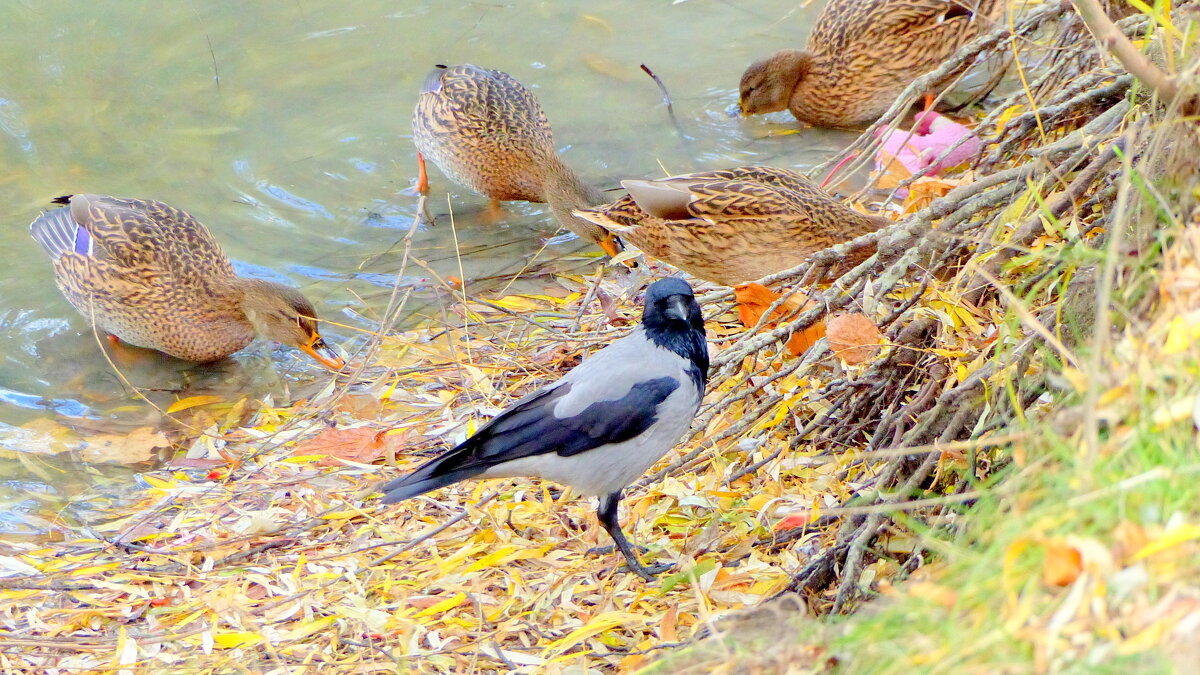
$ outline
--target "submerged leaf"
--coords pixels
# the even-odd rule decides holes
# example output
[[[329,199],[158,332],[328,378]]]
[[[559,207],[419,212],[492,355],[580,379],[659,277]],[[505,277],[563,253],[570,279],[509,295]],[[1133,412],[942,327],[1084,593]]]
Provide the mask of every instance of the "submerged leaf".
[[[137,464],[152,461],[156,457],[155,449],[170,447],[170,442],[163,433],[151,427],[142,427],[133,431],[126,435],[102,434],[87,438],[80,454],[83,460],[93,463]]]

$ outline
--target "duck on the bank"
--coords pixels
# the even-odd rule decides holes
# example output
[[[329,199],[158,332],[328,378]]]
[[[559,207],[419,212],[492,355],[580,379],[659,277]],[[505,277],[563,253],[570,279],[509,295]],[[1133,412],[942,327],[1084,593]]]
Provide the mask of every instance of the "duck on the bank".
[[[878,119],[914,79],[935,69],[959,48],[992,27],[1004,7],[1003,0],[830,0],[818,17],[804,50],[781,50],[749,66],[740,81],[740,109],[743,116],[789,110],[799,120],[815,126],[842,128],[862,127]],[[943,84],[959,74],[954,73],[937,85]]]
[[[496,202],[516,200],[547,203],[560,223],[581,237],[594,242],[611,255],[619,253],[621,243],[608,232],[572,215],[573,209],[604,203],[603,194],[585,183],[559,158],[548,121],[533,93],[509,74],[472,65],[438,66],[425,80],[414,114],[413,130],[419,165],[418,191],[429,191],[424,159],[432,160],[448,178]]]
[[[618,506],[624,490],[674,446],[689,427],[704,395],[709,362],[702,312],[689,285],[677,277],[655,281],[647,290],[641,324],[630,334],[613,342],[553,383],[511,405],[459,445],[411,472],[380,487],[384,503],[395,503],[466,479],[533,476],[566,484],[585,495],[599,495],[598,516],[632,571],[647,579],[662,569],[642,566],[618,523]]]
[[[273,282],[239,277],[207,228],[186,212],[160,202],[95,195],[73,195],[53,200],[66,206],[42,213],[31,225],[31,233],[53,261],[57,286],[72,305],[102,331],[132,345],[157,350],[181,359],[203,363],[219,360],[247,346],[257,336],[302,349],[326,367],[337,370],[344,366],[343,360],[325,344],[318,331],[316,310],[301,292]]]
[[[777,168],[751,166],[681,175],[657,180],[627,180],[621,182],[629,194],[610,204],[576,211],[577,215],[621,236],[624,240],[647,253],[697,277],[730,286],[754,280],[799,265],[815,252],[892,224],[888,218],[860,213],[847,207],[797,173]]]

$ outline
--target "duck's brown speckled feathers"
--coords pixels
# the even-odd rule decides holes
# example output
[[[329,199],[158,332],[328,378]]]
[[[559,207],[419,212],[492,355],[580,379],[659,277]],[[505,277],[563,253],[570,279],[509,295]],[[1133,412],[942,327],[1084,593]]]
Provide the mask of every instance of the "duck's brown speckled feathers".
[[[413,133],[415,144],[421,156],[434,162],[448,178],[491,199],[499,201],[519,200],[548,203],[559,222],[582,237],[598,244],[612,256],[619,252],[621,243],[601,228],[572,216],[572,209],[595,205],[604,202],[602,194],[582,181],[558,156],[549,122],[533,93],[508,73],[469,65],[437,66],[425,80],[414,114]]]
[[[790,76],[795,84],[776,109],[788,108],[799,120],[825,127],[860,127],[875,121],[914,79],[933,70],[966,43],[994,28],[1001,16],[1005,0],[830,0],[818,17],[803,52],[791,52],[797,58],[780,60],[776,68],[800,70]],[[746,75],[743,79],[743,110],[750,114],[757,112],[752,103],[747,110]],[[936,86],[941,86],[959,74],[953,73]]]
[[[887,218],[862,214],[841,204],[801,175],[782,169],[751,166],[683,175],[652,181],[623,181],[630,194],[604,206],[576,211],[577,215],[614,232],[649,255],[665,261],[696,276],[730,286],[760,278],[802,263],[812,253],[891,224]]]
[[[75,195],[55,201],[68,206],[43,213],[31,224],[31,233],[53,260],[56,284],[71,304],[101,330],[131,344],[158,350],[184,360],[207,362],[222,358],[248,345],[257,334],[302,348],[330,367],[341,367],[340,357],[322,353],[328,349],[318,334],[312,304],[297,291],[271,282],[237,277],[231,264],[205,226],[184,211],[157,201],[119,198],[96,195]]]
[[[492,199],[542,202],[545,166],[557,158],[551,127],[536,98],[530,90],[506,73],[470,65],[438,66],[427,78],[421,92],[413,122],[414,139],[418,150],[437,165],[450,179]]]
[[[91,255],[69,250],[46,250],[54,257],[55,281],[66,298],[84,317],[94,317],[97,327],[131,344],[156,349],[186,360],[205,362],[219,359],[248,345],[255,333],[245,321],[220,321],[220,316],[241,315],[236,298],[218,282],[235,277],[232,266],[206,228],[185,212],[156,201],[125,199],[95,195],[74,195],[67,207],[42,214],[30,228],[39,242],[47,238],[39,233],[58,230],[57,240],[78,238],[73,229],[81,227],[92,240]],[[197,325],[197,331],[175,331],[175,323]]]

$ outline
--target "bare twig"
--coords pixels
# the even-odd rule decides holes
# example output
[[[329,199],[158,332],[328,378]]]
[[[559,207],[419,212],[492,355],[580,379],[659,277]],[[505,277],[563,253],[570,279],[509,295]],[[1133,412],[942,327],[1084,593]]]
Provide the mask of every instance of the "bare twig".
[[[1115,57],[1128,72],[1136,77],[1159,96],[1166,105],[1170,106],[1180,94],[1180,90],[1174,81],[1161,70],[1147,57],[1141,53],[1105,13],[1097,0],[1072,0],[1079,14],[1098,41]],[[1185,115],[1193,114],[1195,106],[1194,100],[1183,103],[1182,109]]]
[[[666,107],[669,117],[679,136],[685,143],[689,141],[689,137],[684,132],[674,112],[672,99],[669,92],[664,84],[657,74],[652,71],[645,63],[639,65],[641,70],[651,77],[660,90],[663,96],[663,102]]]

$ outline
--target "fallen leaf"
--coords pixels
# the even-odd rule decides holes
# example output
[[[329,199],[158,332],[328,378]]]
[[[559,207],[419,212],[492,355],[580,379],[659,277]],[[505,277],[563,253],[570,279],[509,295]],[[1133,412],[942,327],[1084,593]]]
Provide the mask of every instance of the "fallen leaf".
[[[1114,549],[1114,555],[1122,561],[1126,561],[1146,546],[1150,540],[1144,529],[1139,524],[1129,521],[1123,521],[1116,526],[1113,531]]]
[[[807,526],[810,520],[810,514],[807,512],[800,512],[791,514],[782,519],[774,525],[773,530],[777,531]]]
[[[583,61],[588,68],[600,74],[614,79],[628,81],[632,79],[630,70],[613,60],[597,54],[588,54],[583,57]]]
[[[829,345],[835,356],[852,365],[861,363],[873,357],[879,351],[879,343],[883,338],[882,334],[871,320],[863,314],[855,312],[837,315],[829,320],[827,330]]]
[[[214,633],[213,637],[215,644],[223,648],[231,649],[249,647],[253,646],[264,640],[262,634],[246,631],[232,631],[230,632]]]
[[[1183,543],[1192,541],[1200,538],[1200,526],[1186,523],[1167,531],[1159,537],[1150,541],[1138,550],[1132,560],[1140,560],[1157,554]]]
[[[166,468],[201,469],[210,469],[224,466],[228,463],[222,459],[211,459],[197,458],[177,457],[172,459],[166,464]]]
[[[964,181],[933,178],[925,176],[911,183],[908,188],[908,194],[904,201],[903,214],[905,215],[914,213],[930,205],[934,201],[944,196]]]
[[[734,287],[739,319],[743,325],[750,329],[756,326],[764,314],[781,295],[758,283],[747,283]],[[825,321],[819,320],[810,327],[792,334],[786,345],[790,355],[799,356],[826,334]],[[815,302],[807,299],[802,293],[796,292],[787,298],[775,311],[765,328],[773,328],[779,320],[792,316],[815,306]]]
[[[744,326],[751,328],[755,326],[770,306],[782,295],[758,283],[747,283],[733,287],[738,311],[739,319]],[[772,321],[780,320],[801,309],[801,303],[807,299],[802,293],[797,292],[784,301],[771,317]],[[804,308],[814,305],[811,301],[805,303]]]
[[[171,404],[166,410],[167,414],[171,414],[191,408],[220,402],[224,399],[220,396],[212,395],[198,395],[180,399]]]
[[[1043,563],[1043,580],[1048,585],[1063,587],[1070,585],[1079,577],[1083,568],[1082,554],[1078,549],[1062,540],[1057,539],[1046,541],[1043,545],[1045,552],[1045,557]]]
[[[584,14],[580,16],[585,24],[589,24],[602,29],[610,35],[614,34],[614,30],[611,24],[603,18],[594,15]]]
[[[155,460],[155,449],[170,447],[170,442],[163,433],[151,427],[141,427],[125,435],[101,434],[87,438],[80,452],[81,457],[85,462],[100,463],[137,464]]]
[[[876,182],[876,187],[882,190],[891,190],[895,188],[902,182],[913,175],[898,157],[880,149],[877,157],[877,161],[879,177]]]
[[[789,353],[795,356],[800,356],[811,347],[819,340],[826,335],[827,327],[824,320],[820,320],[806,329],[793,333],[786,344]]]
[[[395,447],[401,440],[396,437],[389,437],[386,432],[368,427],[357,427],[348,429],[326,428],[315,436],[298,444],[293,451],[293,456],[316,455],[325,455],[315,462],[318,466],[343,466],[342,460],[367,464],[384,457],[390,447]]]

